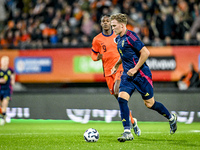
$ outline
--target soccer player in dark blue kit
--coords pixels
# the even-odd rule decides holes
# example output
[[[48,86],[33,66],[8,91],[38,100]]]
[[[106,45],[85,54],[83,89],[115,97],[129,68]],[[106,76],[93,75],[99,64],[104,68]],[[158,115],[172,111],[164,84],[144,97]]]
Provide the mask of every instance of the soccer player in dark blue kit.
[[[0,104],[2,110],[2,114],[3,118],[0,121],[0,125],[4,125],[6,121],[6,110],[8,106],[9,102],[10,98],[11,100],[12,87],[15,83],[15,76],[14,72],[11,68],[7,67],[9,66],[9,57],[7,56],[2,56],[1,60],[0,77],[0,102],[1,106]]]
[[[128,101],[135,89],[140,93],[146,106],[150,109],[154,110],[165,117],[169,120],[170,128],[170,133],[173,134],[177,129],[177,118],[176,114],[170,114],[166,107],[161,103],[154,100],[153,85],[152,79],[152,75],[150,70],[146,63],[146,61],[150,54],[149,50],[145,46],[138,37],[133,31],[127,30],[126,26],[127,22],[127,18],[126,14],[119,13],[111,16],[111,25],[113,30],[117,36],[115,40],[117,44],[117,48],[120,54],[120,58],[113,68],[111,72],[115,73],[121,63],[122,63],[124,71],[121,77],[121,81],[119,89],[118,101],[120,109],[122,122],[124,128],[124,132],[121,137],[117,138],[119,142],[123,142],[133,140],[133,136],[130,130],[129,117],[129,112]]]

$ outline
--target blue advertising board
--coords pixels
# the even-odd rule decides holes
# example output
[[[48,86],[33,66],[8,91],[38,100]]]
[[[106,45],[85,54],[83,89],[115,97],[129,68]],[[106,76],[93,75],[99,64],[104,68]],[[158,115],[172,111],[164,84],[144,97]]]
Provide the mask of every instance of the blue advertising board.
[[[52,71],[52,59],[49,57],[18,57],[16,58],[15,58],[14,62],[14,66],[16,74],[21,74],[38,73],[47,73]]]

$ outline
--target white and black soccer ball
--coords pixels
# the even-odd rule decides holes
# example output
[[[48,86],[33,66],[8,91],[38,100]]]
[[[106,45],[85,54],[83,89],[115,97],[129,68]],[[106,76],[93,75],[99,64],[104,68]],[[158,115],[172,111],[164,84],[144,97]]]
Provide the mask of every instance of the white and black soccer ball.
[[[97,130],[92,128],[90,128],[86,130],[84,134],[84,138],[86,142],[97,142],[99,138],[99,134]]]

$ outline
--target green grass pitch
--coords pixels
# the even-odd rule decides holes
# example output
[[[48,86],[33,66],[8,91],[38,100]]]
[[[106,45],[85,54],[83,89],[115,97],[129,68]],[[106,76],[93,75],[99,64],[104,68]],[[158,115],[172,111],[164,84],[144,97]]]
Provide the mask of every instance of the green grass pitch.
[[[11,123],[5,124],[4,126],[0,126],[0,150],[63,150],[67,149],[74,150],[200,150],[200,123],[194,123],[190,124],[178,123],[178,128],[177,132],[173,135],[169,135],[169,126],[168,122],[137,122],[142,132],[141,137],[134,136],[134,141],[127,141],[123,143],[118,142],[117,139],[121,134],[123,132],[123,128],[121,122],[106,123],[102,121],[91,121],[86,124],[76,123],[71,121],[57,120],[28,120],[12,119]],[[88,128],[93,128],[97,129],[100,135],[100,139],[95,143],[88,143],[84,140],[83,135]]]

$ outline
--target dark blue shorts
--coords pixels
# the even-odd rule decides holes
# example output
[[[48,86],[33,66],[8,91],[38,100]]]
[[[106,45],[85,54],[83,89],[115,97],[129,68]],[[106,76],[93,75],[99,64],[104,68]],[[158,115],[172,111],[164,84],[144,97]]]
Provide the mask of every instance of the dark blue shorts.
[[[10,101],[11,95],[11,91],[9,90],[1,90],[0,93],[0,97],[2,101],[4,98],[8,98]]]
[[[128,74],[123,74],[121,77],[121,81],[119,89],[119,92],[125,91],[126,92],[131,96],[135,90],[136,88],[137,90],[141,95],[143,99],[143,100],[147,100],[153,97],[154,96],[153,89],[153,83],[151,78],[147,76],[142,76],[139,74],[138,73],[136,77],[133,76],[133,77],[126,75]]]

